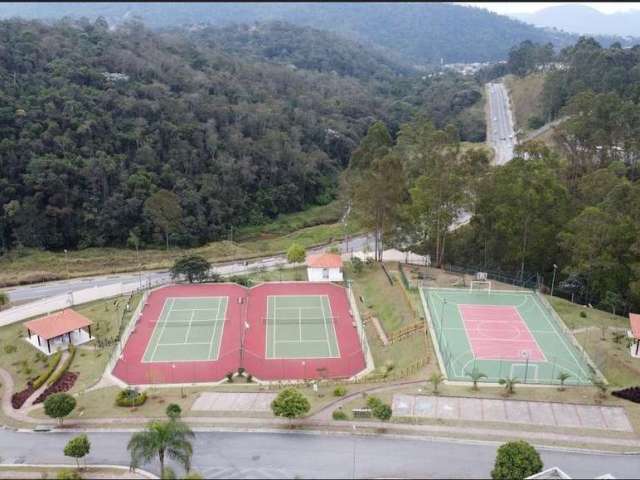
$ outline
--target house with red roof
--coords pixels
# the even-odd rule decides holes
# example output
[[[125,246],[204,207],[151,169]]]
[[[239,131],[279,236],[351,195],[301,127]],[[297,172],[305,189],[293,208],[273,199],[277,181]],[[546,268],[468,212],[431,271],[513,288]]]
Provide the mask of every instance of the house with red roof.
[[[28,330],[26,340],[39,350],[47,355],[50,355],[58,350],[65,350],[71,345],[77,345],[92,341],[91,328],[92,322],[87,318],[79,313],[71,309],[64,309],[64,310],[39,318],[24,323],[24,327]]]
[[[307,267],[308,281],[314,281],[339,282],[343,282],[343,276],[342,269],[343,265],[341,257],[339,254],[327,253],[320,253],[322,254],[309,255],[306,260]]]

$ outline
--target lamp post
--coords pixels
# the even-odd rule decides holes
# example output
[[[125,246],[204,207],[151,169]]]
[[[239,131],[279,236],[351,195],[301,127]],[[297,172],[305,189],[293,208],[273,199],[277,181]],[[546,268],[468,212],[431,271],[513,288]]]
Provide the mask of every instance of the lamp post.
[[[65,268],[66,266],[67,279],[68,279],[70,275],[69,274],[68,257],[68,250],[66,249],[64,249],[65,259]]]
[[[444,310],[446,303],[447,305],[447,300],[443,298],[443,302],[441,311],[440,322],[440,326],[438,338],[438,345],[442,344],[441,343],[442,331],[444,327],[443,328],[444,316]]]
[[[555,281],[556,274],[557,268],[557,266],[554,262],[553,267],[554,269],[553,274],[551,292],[551,296],[553,296]]]
[[[525,368],[524,380],[523,383],[526,384],[528,371],[529,356],[529,352],[525,350],[525,351],[522,352],[522,357],[523,355],[526,359]]]

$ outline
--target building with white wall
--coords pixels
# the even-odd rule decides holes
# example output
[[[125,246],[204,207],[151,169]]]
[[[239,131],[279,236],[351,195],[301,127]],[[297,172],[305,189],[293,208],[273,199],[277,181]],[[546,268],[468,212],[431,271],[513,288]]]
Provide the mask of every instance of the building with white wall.
[[[343,282],[343,275],[342,270],[343,264],[340,254],[323,253],[322,254],[312,255],[308,256],[306,260],[307,265],[308,281],[325,281],[329,282],[334,281],[339,282]]]

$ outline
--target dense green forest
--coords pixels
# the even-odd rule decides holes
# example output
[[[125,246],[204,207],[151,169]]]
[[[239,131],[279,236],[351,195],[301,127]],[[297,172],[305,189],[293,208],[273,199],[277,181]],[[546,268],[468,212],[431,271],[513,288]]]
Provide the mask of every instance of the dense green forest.
[[[53,24],[16,20],[0,21],[0,249],[22,246],[55,249],[135,243],[190,246],[225,237],[232,226],[260,224],[281,214],[328,202],[335,196],[340,173],[369,126],[379,118],[394,132],[417,113],[431,115],[439,127],[452,122],[463,139],[483,139],[484,118],[466,119],[464,110],[480,101],[480,87],[475,81],[452,74],[433,77],[413,75],[378,53],[371,53],[357,44],[310,29],[301,30],[284,24],[257,26],[264,45],[278,45],[284,39],[297,37],[296,49],[265,51],[249,45],[242,47],[242,29],[224,45],[217,30],[155,32],[134,21],[112,30],[103,19],[58,22]]]
[[[640,154],[640,47],[625,49],[616,44],[605,49],[592,39],[584,38],[556,55],[545,45],[526,42],[512,49],[506,68],[512,73],[524,75],[539,69],[549,69],[545,82],[542,100],[547,107],[549,119],[564,116],[568,117],[556,130],[553,149],[545,144],[532,142],[519,146],[514,159],[504,166],[480,170],[469,177],[470,168],[464,161],[435,183],[412,174],[400,185],[405,192],[386,202],[383,217],[368,214],[370,218],[384,218],[388,223],[382,229],[390,233],[389,241],[431,254],[437,265],[451,264],[509,275],[516,281],[543,275],[547,287],[551,284],[555,263],[558,267],[556,290],[580,301],[618,312],[640,308],[640,184],[638,169]],[[441,141],[423,145],[418,149],[432,161],[441,156],[455,158],[456,146],[442,139],[452,138],[445,130],[434,137]],[[469,225],[450,232],[459,208],[470,209],[474,214]],[[408,127],[403,126],[394,150],[409,137],[399,140]],[[411,142],[416,149],[423,141],[415,136]],[[406,159],[402,165],[406,174],[410,163]],[[457,185],[457,197],[447,187]],[[361,205],[361,214],[367,215],[366,209]],[[360,183],[353,181],[356,192]],[[366,147],[365,141],[356,152]]]
[[[237,23],[244,24],[277,20],[334,32],[377,47],[417,64],[440,64],[441,58],[446,63],[505,60],[511,46],[526,40],[538,43],[551,43],[558,49],[574,43],[579,36],[550,29],[543,29],[480,8],[444,3],[341,3],[327,2],[305,3],[253,3],[249,2],[223,3],[137,3],[133,2],[111,3],[107,2],[54,4],[43,2],[39,3],[10,3],[3,5],[0,14],[6,17],[17,16],[39,19],[61,18],[65,16],[86,17],[92,20],[102,16],[111,24],[118,24],[128,19],[137,17],[153,28],[171,27],[186,24],[199,25],[205,23],[221,26]],[[625,44],[630,40],[614,37],[597,37],[602,44],[608,45],[618,40]]]

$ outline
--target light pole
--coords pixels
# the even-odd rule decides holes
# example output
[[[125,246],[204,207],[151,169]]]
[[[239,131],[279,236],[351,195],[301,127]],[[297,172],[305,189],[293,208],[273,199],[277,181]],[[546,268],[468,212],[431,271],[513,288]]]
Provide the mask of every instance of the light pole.
[[[173,383],[175,383],[175,363],[172,363],[172,371]],[[184,398],[184,395],[183,384],[180,385],[180,390],[181,398]]]
[[[525,351],[522,352],[522,357],[523,355],[526,359],[525,368],[524,380],[523,383],[526,384],[528,371],[529,356],[529,352],[525,350]]]
[[[67,280],[70,276],[69,274],[68,257],[68,250],[66,249],[64,249],[65,259],[65,268],[66,266]]]
[[[553,274],[551,292],[551,296],[553,296],[555,281],[556,274],[557,268],[557,266],[554,262],[553,267],[554,269]]]
[[[445,305],[447,304],[447,300],[445,299],[444,298],[441,311],[440,322],[440,326],[438,338],[438,345],[442,344],[441,343],[442,331],[443,330],[444,312]]]

